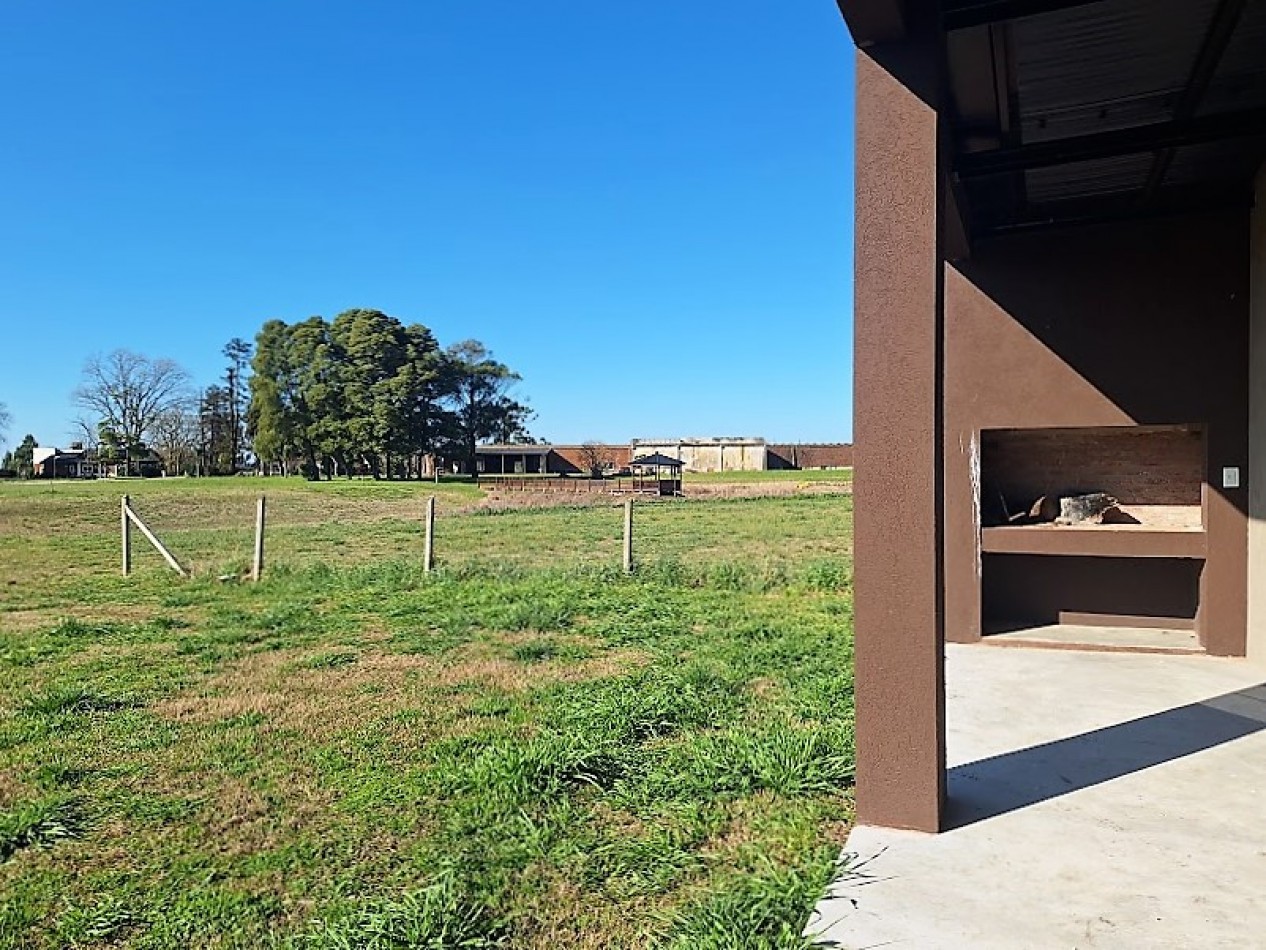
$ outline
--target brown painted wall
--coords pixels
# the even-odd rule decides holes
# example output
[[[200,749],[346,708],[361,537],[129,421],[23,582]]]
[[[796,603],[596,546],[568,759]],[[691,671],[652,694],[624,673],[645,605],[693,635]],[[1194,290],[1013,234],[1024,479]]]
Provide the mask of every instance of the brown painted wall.
[[[940,585],[940,430],[938,381],[940,376],[940,254],[937,223],[939,167],[935,45],[931,42],[859,51],[856,70],[855,431],[855,687],[857,766],[857,818],[860,823],[938,831],[944,802],[944,696]]]
[[[981,606],[973,456],[978,456],[980,429],[1194,423],[1205,427],[1208,472],[1239,465],[1242,485],[1247,485],[1248,221],[1243,213],[1225,213],[1011,237],[978,245],[970,260],[945,267],[945,585],[947,637],[967,641],[980,635]],[[1205,486],[1203,493],[1209,553],[1201,578],[1199,630],[1207,650],[1221,654],[1242,653],[1245,633],[1246,491]],[[1026,568],[1008,567],[1009,584],[1040,586],[1048,558],[1031,558]]]
[[[996,625],[1026,624],[1055,624],[1068,621],[1073,614],[1080,623],[1089,615],[1097,623],[1113,624],[1113,617],[1123,618],[1128,626],[1155,626],[1149,619],[1162,620],[1164,626],[1182,629],[1194,626],[1202,564],[1199,560],[1163,558],[1115,558],[1005,554],[988,556],[982,583]]]
[[[853,445],[844,443],[827,443],[825,444],[768,444],[767,449],[767,467],[771,469],[787,469],[842,468],[853,467]]]
[[[550,470],[561,473],[583,473],[588,471],[583,453],[586,447],[582,445],[553,445],[550,461]],[[627,467],[631,458],[629,445],[602,444],[601,448],[617,469]]]

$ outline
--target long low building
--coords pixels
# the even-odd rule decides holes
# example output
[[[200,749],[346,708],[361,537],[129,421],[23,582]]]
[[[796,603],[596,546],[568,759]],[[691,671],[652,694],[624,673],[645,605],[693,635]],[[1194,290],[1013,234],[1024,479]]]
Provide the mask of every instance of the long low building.
[[[596,443],[581,445],[513,444],[482,445],[477,447],[477,469],[480,474],[497,475],[588,475],[595,471],[614,472],[627,468],[632,458],[629,446]]]
[[[718,437],[714,438],[634,439],[627,445],[596,443],[556,445],[552,444],[494,444],[478,446],[477,468],[480,475],[587,475],[596,470],[610,473],[626,469],[634,458],[658,454],[681,460],[687,472],[761,471],[775,469],[830,469],[852,467],[853,447],[847,443],[768,443],[763,438]]]

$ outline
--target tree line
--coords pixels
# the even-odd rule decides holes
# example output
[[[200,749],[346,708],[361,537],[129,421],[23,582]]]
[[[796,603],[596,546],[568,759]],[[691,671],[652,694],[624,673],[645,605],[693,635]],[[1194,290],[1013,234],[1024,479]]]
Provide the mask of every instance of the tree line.
[[[246,426],[255,454],[262,464],[277,466],[285,473],[296,460],[307,477],[346,475],[359,471],[377,478],[421,478],[428,458],[462,461],[473,472],[476,445],[483,441],[528,441],[531,411],[510,394],[520,377],[496,359],[482,343],[470,339],[442,349],[430,329],[420,324],[406,324],[377,310],[347,310],[329,321],[317,316],[291,325],[277,319],[267,322],[257,337],[251,368]]]
[[[384,479],[423,477],[438,459],[474,473],[476,445],[484,441],[530,442],[531,410],[511,393],[521,378],[475,339],[442,348],[430,329],[419,323],[406,324],[376,309],[351,309],[329,320],[319,315],[294,323],[270,319],[260,330],[253,345],[237,337],[224,346],[225,373],[211,385],[196,389],[188,372],[173,361],[121,349],[88,359],[72,399],[81,411],[74,423],[78,443],[93,450],[99,462],[114,462],[133,475],[157,463],[169,474],[223,475],[250,469],[312,478],[363,475]],[[30,435],[4,462],[29,475],[34,438]],[[0,430],[10,421],[0,405]]]

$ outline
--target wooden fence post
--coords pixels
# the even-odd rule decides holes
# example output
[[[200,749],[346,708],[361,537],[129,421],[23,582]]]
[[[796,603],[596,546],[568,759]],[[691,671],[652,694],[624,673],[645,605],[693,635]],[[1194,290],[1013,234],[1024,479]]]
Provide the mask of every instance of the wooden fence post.
[[[628,498],[625,503],[624,513],[623,558],[623,568],[626,573],[632,573],[634,569],[633,554],[633,498]]]
[[[125,577],[130,575],[131,567],[131,537],[129,513],[129,507],[130,503],[129,496],[125,494],[121,501],[121,533],[122,555],[122,573]]]
[[[131,508],[125,497],[123,509],[123,514],[155,548],[173,570],[183,577],[189,576],[170,551],[136,513]]]
[[[427,501],[425,523],[424,558],[424,572],[428,573],[432,572],[434,565],[434,536],[436,501],[435,496],[430,496]]]
[[[257,502],[256,525],[251,580],[257,584],[261,578],[264,561],[264,541],[266,510],[266,504],[265,495],[260,495]]]

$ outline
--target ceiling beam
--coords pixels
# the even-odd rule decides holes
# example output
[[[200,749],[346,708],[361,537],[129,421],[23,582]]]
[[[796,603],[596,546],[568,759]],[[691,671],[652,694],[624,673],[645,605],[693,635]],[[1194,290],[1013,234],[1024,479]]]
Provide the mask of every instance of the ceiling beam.
[[[945,0],[942,4],[942,25],[947,30],[957,30],[1015,19],[1022,17],[1058,11],[1101,2],[1103,0]]]
[[[1247,0],[1222,0],[1214,12],[1186,83],[1173,111],[1173,120],[1180,121],[1190,119],[1196,114],[1239,21]],[[1150,201],[1161,186],[1174,156],[1174,149],[1170,147],[1159,151],[1154,158],[1142,196],[1144,202]]]
[[[1249,209],[1252,205],[1254,192],[1250,184],[1231,182],[1208,182],[1167,187],[1162,190],[1153,203],[1145,207],[1138,202],[1139,189],[1111,194],[1065,199],[1030,206],[1015,216],[977,224],[972,233],[972,241],[1022,233],[1148,219],[1167,216]]]
[[[1266,109],[1253,109],[1135,127],[959,155],[954,170],[965,179],[1159,150],[1222,140],[1266,135]]]

